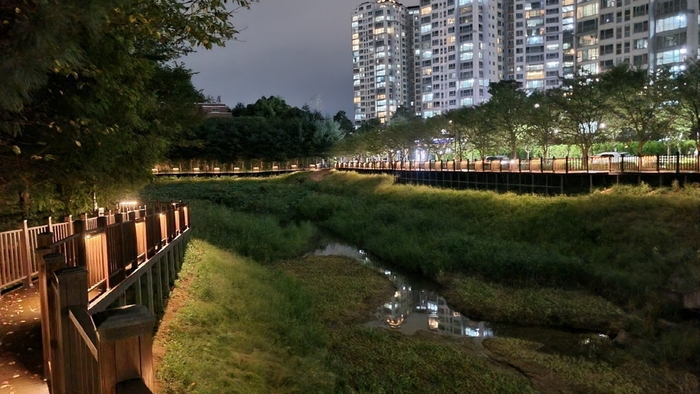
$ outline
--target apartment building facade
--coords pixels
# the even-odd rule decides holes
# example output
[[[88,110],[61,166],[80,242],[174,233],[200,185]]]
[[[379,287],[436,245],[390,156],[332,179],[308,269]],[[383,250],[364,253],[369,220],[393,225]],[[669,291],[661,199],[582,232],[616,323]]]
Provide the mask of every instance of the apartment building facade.
[[[460,107],[476,105],[488,99],[488,86],[491,81],[497,81],[504,78],[503,62],[503,9],[501,0],[444,0],[440,1],[420,0],[420,39],[414,43],[416,86],[420,91],[420,109],[416,112],[423,117],[432,117]]]
[[[438,115],[457,108],[479,104],[488,100],[488,83],[505,79],[518,80],[527,91],[547,89],[559,86],[562,77],[572,77],[577,73],[598,74],[625,62],[633,66],[652,70],[666,65],[675,71],[682,71],[687,58],[697,59],[700,41],[698,1],[675,0],[415,0],[419,2],[418,6],[404,7],[408,19],[399,38],[405,40],[407,64],[406,74],[414,76],[409,84],[401,83],[409,89],[404,101],[396,95],[395,106],[405,105],[424,118]],[[375,101],[372,88],[366,86],[360,95],[355,91],[356,109],[355,119],[358,125],[372,113],[363,103]],[[387,46],[374,45],[375,57],[384,48],[384,59],[394,55]],[[398,8],[396,1],[376,0],[363,5],[391,3]],[[373,110],[390,119],[393,106],[389,106],[386,111]],[[357,9],[353,21],[353,41],[355,36]],[[354,60],[355,70],[363,70]],[[361,81],[362,72],[354,75]]]
[[[358,125],[370,119],[379,119],[382,123],[386,122],[399,106],[405,105],[411,101],[414,94],[411,51],[413,32],[413,21],[409,17],[409,9],[394,0],[377,0],[363,3],[356,7],[352,19],[353,83],[354,123]]]

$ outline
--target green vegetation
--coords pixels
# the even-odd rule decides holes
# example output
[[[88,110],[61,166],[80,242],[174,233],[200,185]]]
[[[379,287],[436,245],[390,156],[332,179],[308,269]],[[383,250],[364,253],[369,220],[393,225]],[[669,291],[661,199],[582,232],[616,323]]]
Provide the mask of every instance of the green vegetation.
[[[576,73],[562,79],[560,87],[541,90],[526,89],[514,80],[493,81],[488,85],[489,101],[477,104],[463,98],[460,107],[434,116],[432,111],[423,111],[424,119],[398,109],[385,124],[366,122],[358,130],[335,147],[336,156],[348,159],[424,160],[428,157],[438,160],[462,160],[496,154],[505,154],[512,158],[581,156],[585,157],[617,147],[632,154],[664,154],[675,153],[692,154],[700,145],[700,98],[700,62],[690,59],[678,73],[666,67],[657,67],[652,74],[647,70],[622,64],[599,74]]]
[[[603,332],[616,332],[626,324],[627,317],[622,310],[600,297],[594,296],[582,291],[567,291],[559,289],[541,288],[516,288],[482,282],[472,277],[457,277],[452,279],[453,296],[448,293],[447,297],[458,302],[452,305],[456,309],[468,314],[472,319],[494,321],[517,324],[531,322],[552,327],[563,326],[578,329],[597,330]]]
[[[216,160],[222,163],[234,163],[239,160],[254,159],[269,161],[287,160],[298,158],[325,156],[332,145],[342,138],[343,134],[339,122],[306,105],[301,108],[291,107],[280,97],[263,97],[252,104],[245,106],[240,103],[231,111],[232,117],[211,118],[186,133],[171,147],[168,158],[174,161],[201,160]],[[343,117],[335,116],[342,121]]]
[[[269,230],[263,235],[248,214],[235,213],[211,203],[192,204],[193,212],[210,214],[192,216],[196,237],[189,246],[180,276],[155,341],[157,375],[161,391],[165,393],[248,393],[415,392],[430,391],[442,393],[475,389],[488,393],[534,393],[525,377],[477,355],[472,344],[458,340],[443,341],[431,334],[424,338],[374,330],[355,326],[367,319],[384,297],[395,291],[387,279],[347,258],[335,257],[311,257],[281,260],[264,265],[232,253],[246,243],[267,245],[265,256],[283,256],[306,242],[267,243],[292,232],[298,233],[295,239],[309,241],[303,226],[282,227],[269,217],[260,217]],[[228,227],[231,219],[241,219],[237,228]],[[217,234],[226,231],[228,238]],[[246,241],[238,240],[243,234]]]
[[[303,174],[264,180],[211,180],[170,182],[145,191],[151,199],[167,199],[177,194],[185,200],[205,198],[241,211],[253,213],[268,212],[283,221],[310,220],[326,230],[388,262],[436,278],[442,273],[458,272],[507,285],[531,287],[553,287],[588,290],[623,307],[641,307],[656,298],[656,286],[669,287],[684,291],[693,289],[700,280],[697,255],[700,239],[697,217],[697,199],[700,193],[694,189],[655,191],[634,188],[576,197],[546,197],[464,191],[438,190],[426,187],[397,186],[389,176],[363,176],[351,173],[332,173],[319,182],[308,181]],[[640,196],[628,190],[643,191]]]
[[[527,374],[541,378],[541,384],[546,385],[551,389],[557,389],[561,392],[606,393],[626,394],[631,393],[667,393],[671,392],[690,393],[696,392],[700,387],[696,378],[689,374],[676,372],[664,367],[653,367],[615,353],[620,351],[613,349],[599,349],[609,358],[616,356],[621,358],[614,364],[604,360],[569,357],[542,353],[537,351],[542,345],[534,342],[505,338],[494,338],[484,340],[484,346],[497,355],[506,357],[510,364]]]
[[[251,0],[233,0],[228,3],[216,0],[105,0],[48,2],[35,0],[6,0],[0,4],[0,114],[0,197],[14,202],[13,212],[25,219],[91,211],[95,193],[101,206],[108,206],[127,189],[137,189],[150,180],[152,166],[162,160],[168,146],[184,130],[191,128],[201,120],[195,103],[203,101],[204,96],[193,87],[191,80],[192,71],[177,63],[178,59],[196,49],[222,45],[237,34],[230,19],[234,9],[227,6],[249,7]]]
[[[319,172],[262,179],[167,180],[150,186],[142,192],[147,199],[209,200],[192,206],[208,224],[196,230],[217,246],[253,257],[278,275],[288,275],[307,299],[322,333],[326,371],[334,376],[334,390],[362,392],[451,391],[446,387],[464,389],[490,387],[495,392],[548,392],[548,384],[575,392],[693,392],[697,387],[697,368],[700,351],[700,330],[695,322],[682,320],[679,306],[658,296],[657,286],[688,291],[699,284],[697,204],[700,192],[694,188],[655,190],[645,186],[618,188],[588,196],[568,197],[523,196],[393,185],[391,177]],[[296,257],[313,246],[315,236],[310,221],[327,233],[367,250],[372,256],[403,269],[425,274],[443,284],[448,303],[469,316],[495,322],[590,330],[614,336],[624,327],[627,338],[616,345],[603,338],[587,354],[577,356],[539,352],[540,344],[503,338],[483,342],[486,349],[470,342],[425,334],[407,336],[355,326],[369,315],[387,286],[357,264],[345,264],[342,258]]]
[[[318,319],[309,306],[309,300],[288,277],[201,240],[194,239],[189,246],[179,281],[170,302],[180,304],[175,316],[170,318],[168,312],[156,340],[155,347],[164,346],[167,350],[157,373],[164,393],[188,392],[211,393],[326,392],[334,381],[323,365],[325,340]]]

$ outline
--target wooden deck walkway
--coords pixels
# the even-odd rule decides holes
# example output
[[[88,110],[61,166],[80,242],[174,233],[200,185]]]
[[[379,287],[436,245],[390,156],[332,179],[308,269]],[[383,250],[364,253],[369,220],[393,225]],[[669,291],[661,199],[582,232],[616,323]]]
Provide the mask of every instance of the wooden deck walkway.
[[[42,366],[41,323],[38,291],[36,287],[27,289],[21,288],[2,295],[0,302],[0,320],[2,324],[0,328],[0,394],[49,394],[48,387],[42,376]]]

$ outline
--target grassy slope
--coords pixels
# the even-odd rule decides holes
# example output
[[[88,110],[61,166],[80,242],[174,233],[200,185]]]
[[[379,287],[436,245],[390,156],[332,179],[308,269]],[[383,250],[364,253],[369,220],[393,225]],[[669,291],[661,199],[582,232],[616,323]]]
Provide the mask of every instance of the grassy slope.
[[[507,285],[587,289],[622,306],[639,307],[656,298],[656,286],[690,290],[700,284],[700,265],[696,254],[700,244],[698,192],[693,189],[679,192],[639,194],[640,190],[575,197],[551,197],[504,195],[486,192],[441,190],[430,188],[392,185],[392,178],[384,176],[362,176],[350,173],[335,173],[318,182],[308,182],[303,174],[263,180],[237,180],[181,181],[164,185],[149,193],[154,197],[166,198],[175,191],[184,199],[202,198],[224,204],[238,211],[269,213],[283,222],[310,220],[385,261],[436,277],[442,272],[459,272]]]
[[[386,278],[346,258],[330,257],[311,257],[282,260],[262,265],[222,248],[246,250],[239,238],[267,245],[268,251],[262,256],[283,255],[281,249],[304,245],[303,235],[287,245],[266,242],[290,230],[302,235],[304,227],[283,227],[271,222],[265,234],[258,233],[253,219],[231,230],[225,229],[232,215],[246,220],[247,215],[234,214],[220,206],[204,203],[194,204],[195,239],[188,247],[185,262],[163,322],[155,339],[157,377],[163,393],[193,392],[202,393],[305,393],[358,392],[375,393],[430,392],[445,393],[474,389],[488,393],[535,393],[525,377],[475,355],[472,348],[462,341],[427,341],[386,332],[354,327],[358,322],[365,321],[381,299],[395,290]],[[209,226],[204,229],[196,222],[207,216]],[[224,238],[217,233],[230,230]]]
[[[490,308],[492,317],[515,312],[534,319],[520,322],[575,326],[572,322],[581,321],[580,327],[594,327],[602,320],[599,311],[608,310],[607,316],[619,316],[619,310],[594,298],[576,289],[587,289],[629,307],[644,307],[649,320],[642,329],[654,344],[632,350],[655,362],[668,363],[672,360],[696,360],[700,344],[697,328],[685,325],[670,332],[659,332],[653,326],[657,316],[668,317],[668,312],[656,303],[655,285],[686,289],[698,284],[697,243],[697,192],[692,189],[661,193],[638,189],[575,198],[499,195],[491,193],[439,190],[421,187],[392,186],[390,178],[360,176],[353,174],[335,174],[317,183],[309,182],[301,175],[262,180],[222,180],[167,183],[148,190],[151,198],[203,198],[223,203],[239,211],[272,213],[283,224],[310,219],[383,259],[436,275],[454,270],[468,274],[453,285],[454,303],[474,301],[472,292],[478,291],[483,301],[476,304]],[[249,240],[232,249],[249,256],[257,250],[265,262],[283,257],[266,249],[265,225],[241,235]],[[505,302],[499,294],[508,294],[515,302]],[[225,232],[239,230],[223,224]],[[307,245],[301,242],[294,250],[303,250]],[[524,312],[517,302],[529,307]],[[222,229],[216,228],[211,233],[220,234]],[[212,214],[218,218],[224,211]],[[286,238],[294,239],[291,231]]]
[[[315,315],[310,310],[308,301],[288,279],[247,259],[239,257],[196,238],[189,246],[181,277],[185,279],[185,283],[180,282],[172,298],[181,304],[174,316],[167,316],[156,337],[155,346],[167,349],[156,371],[163,393],[189,392],[206,393],[259,393],[328,392],[334,381],[323,364],[325,354],[323,333]]]

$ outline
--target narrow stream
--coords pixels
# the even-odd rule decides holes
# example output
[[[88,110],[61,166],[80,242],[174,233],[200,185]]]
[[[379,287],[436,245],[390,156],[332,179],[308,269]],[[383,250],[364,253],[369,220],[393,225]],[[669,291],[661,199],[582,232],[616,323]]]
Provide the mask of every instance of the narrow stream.
[[[588,332],[577,332],[545,327],[521,326],[509,324],[494,324],[489,322],[473,320],[451,308],[440,294],[438,285],[418,276],[406,275],[387,268],[380,263],[373,261],[365,251],[343,243],[330,242],[316,249],[313,255],[326,256],[344,256],[352,258],[364,265],[370,267],[387,276],[397,288],[396,292],[381,305],[378,305],[373,320],[366,324],[372,327],[382,327],[398,331],[410,335],[419,330],[427,330],[446,335],[476,338],[480,339],[497,336],[524,339],[544,344],[540,351],[566,355],[595,357],[610,341],[606,335]]]
[[[377,308],[373,321],[366,323],[370,326],[390,328],[410,335],[419,330],[428,330],[450,335],[483,338],[494,336],[494,332],[489,322],[475,321],[450,308],[443,297],[435,290],[437,286],[415,277],[409,277],[380,266],[371,260],[367,253],[354,247],[338,243],[330,243],[321,249],[315,250],[314,255],[338,255],[352,258],[357,260],[362,264],[372,268],[386,275],[395,286],[397,290],[391,298]]]

